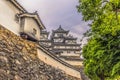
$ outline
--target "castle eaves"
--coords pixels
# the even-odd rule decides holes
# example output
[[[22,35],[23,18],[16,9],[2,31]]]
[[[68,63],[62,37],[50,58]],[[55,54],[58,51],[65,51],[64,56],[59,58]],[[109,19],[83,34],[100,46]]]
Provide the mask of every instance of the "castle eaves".
[[[19,17],[29,17],[34,18],[34,21],[35,19],[38,24],[40,29],[45,29],[45,27],[42,22],[38,14],[39,13],[23,13],[19,15],[21,16]]]
[[[15,0],[6,0],[10,2],[14,5],[14,6],[24,13],[24,12],[28,12]]]

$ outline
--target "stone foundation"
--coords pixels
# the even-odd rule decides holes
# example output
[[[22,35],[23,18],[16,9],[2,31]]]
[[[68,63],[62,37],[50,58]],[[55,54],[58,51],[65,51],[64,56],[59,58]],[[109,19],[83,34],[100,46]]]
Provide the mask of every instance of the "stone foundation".
[[[80,80],[80,79],[70,76],[64,73],[62,70],[58,69],[55,68],[51,66],[46,64],[39,59],[37,57],[37,50],[36,43],[26,40],[22,39],[21,37],[17,36],[11,32],[4,28],[0,26],[0,80]]]

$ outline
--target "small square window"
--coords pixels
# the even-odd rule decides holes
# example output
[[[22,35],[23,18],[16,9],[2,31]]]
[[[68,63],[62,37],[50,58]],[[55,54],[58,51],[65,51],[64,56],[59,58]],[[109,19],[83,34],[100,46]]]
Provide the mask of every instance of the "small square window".
[[[17,13],[15,16],[15,20],[18,24],[19,22],[19,15]]]
[[[67,53],[70,53],[70,51],[67,51]]]
[[[37,33],[37,31],[34,27],[33,29],[33,35],[36,35]]]

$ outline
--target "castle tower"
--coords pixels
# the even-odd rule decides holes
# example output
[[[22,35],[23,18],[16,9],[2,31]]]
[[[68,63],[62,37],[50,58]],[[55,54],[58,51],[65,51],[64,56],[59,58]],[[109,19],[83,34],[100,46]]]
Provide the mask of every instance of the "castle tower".
[[[65,48],[64,43],[66,42],[64,41],[66,36],[68,35],[69,31],[64,30],[61,26],[61,24],[58,29],[54,30],[52,30],[51,40],[52,42],[52,50],[54,53],[59,55],[60,53],[64,53],[63,52],[62,48],[59,47],[61,47]]]
[[[40,46],[41,45],[48,50],[52,52],[53,53],[50,53],[55,55],[64,61],[70,64],[78,67],[79,65],[81,68],[82,64],[82,59],[80,59],[81,54],[80,53],[81,49],[80,44],[77,43],[77,38],[73,37],[74,36],[70,35],[68,30],[64,30],[61,26],[61,24],[58,29],[54,30],[52,30],[52,33],[49,40],[48,36],[49,38],[49,32],[45,31],[47,30],[42,30],[40,36],[41,34],[40,40],[41,38],[40,42]]]
[[[52,31],[51,39],[52,43],[52,50],[54,53],[56,55],[63,60],[73,65],[78,66],[79,64],[82,65],[81,63],[80,54],[81,49],[80,44],[77,43],[77,38],[76,38],[71,35],[70,35],[68,30],[64,30],[61,26],[61,24],[58,29]]]

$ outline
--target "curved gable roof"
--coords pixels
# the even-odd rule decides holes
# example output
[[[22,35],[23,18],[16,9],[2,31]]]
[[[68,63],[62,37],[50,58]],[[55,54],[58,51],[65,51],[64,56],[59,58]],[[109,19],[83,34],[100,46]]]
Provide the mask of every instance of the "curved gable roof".
[[[30,17],[34,18],[39,25],[39,26],[41,29],[45,29],[45,27],[42,22],[37,12],[33,13],[28,13],[16,0],[6,0],[12,3],[15,7],[21,11],[23,12],[20,14],[19,13],[20,17],[27,16],[25,17]]]
[[[53,29],[53,33],[58,33],[56,32],[61,33],[67,33],[68,35],[69,31],[68,29],[68,31],[63,29],[61,26],[61,24],[58,29],[54,30]]]
[[[42,22],[38,14],[39,13],[34,12],[36,13],[24,13],[20,14],[20,17],[29,17],[34,18],[39,25],[40,30],[41,29],[45,29],[45,27]]]

